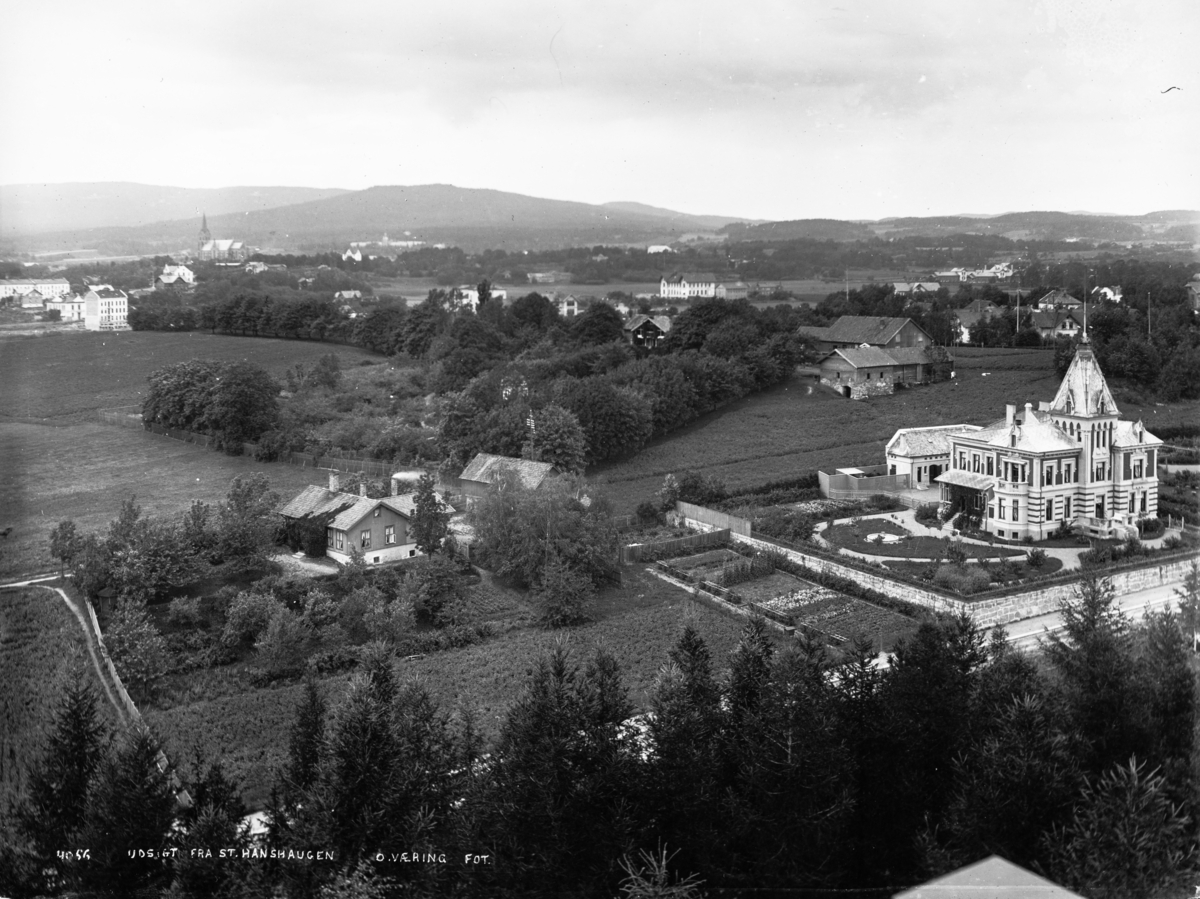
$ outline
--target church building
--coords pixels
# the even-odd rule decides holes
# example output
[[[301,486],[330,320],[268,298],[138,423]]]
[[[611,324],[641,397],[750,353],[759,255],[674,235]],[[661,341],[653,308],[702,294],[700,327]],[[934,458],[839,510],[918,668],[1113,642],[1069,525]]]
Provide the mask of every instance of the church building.
[[[198,244],[198,260],[207,262],[228,263],[238,264],[245,262],[251,254],[250,248],[246,246],[244,242],[226,239],[218,240],[213,239],[207,225],[206,213],[202,217],[202,227],[199,233]]]
[[[1052,402],[1041,402],[1036,411],[1027,403],[1023,412],[1008,404],[1005,417],[977,431],[964,427],[946,435],[948,457],[938,461],[948,466],[932,480],[941,485],[943,506],[961,505],[980,514],[982,528],[1003,539],[1044,539],[1063,524],[1091,536],[1124,538],[1136,535],[1136,521],[1157,517],[1157,454],[1162,441],[1146,430],[1142,422],[1123,421],[1085,334]]]

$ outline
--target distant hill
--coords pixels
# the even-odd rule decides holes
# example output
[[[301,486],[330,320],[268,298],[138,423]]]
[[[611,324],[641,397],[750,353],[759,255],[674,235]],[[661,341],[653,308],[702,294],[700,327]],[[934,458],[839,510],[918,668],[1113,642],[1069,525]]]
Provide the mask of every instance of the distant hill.
[[[123,182],[99,183],[31,184],[0,186],[0,237],[11,238],[22,235],[98,228],[139,226],[181,219],[199,219],[202,213],[213,216],[254,211],[318,200],[347,192],[341,189],[322,189],[298,187],[229,187],[213,189],[194,189]]]
[[[213,237],[241,239],[253,245],[304,249],[342,247],[352,240],[377,239],[385,232],[396,238],[407,232],[430,243],[443,242],[468,249],[546,247],[608,243],[666,242],[685,233],[714,229],[695,217],[679,215],[677,219],[591,204],[537,198],[513,193],[438,184],[413,186],[381,186],[288,205],[230,214],[208,214],[208,224]],[[167,251],[193,245],[199,228],[196,214],[183,219],[124,228],[76,228],[39,236],[38,249],[59,249],[73,246],[144,247],[143,252]]]
[[[733,224],[722,229],[731,239],[772,241],[805,238],[845,241],[864,239],[875,236],[898,237],[920,236],[941,237],[956,234],[998,235],[1013,238],[1057,240],[1076,239],[1099,241],[1135,241],[1147,239],[1178,239],[1180,233],[1188,234],[1188,227],[1200,240],[1200,211],[1166,211],[1135,215],[1099,214],[1079,214],[1049,211],[1030,211],[988,216],[971,215],[888,218],[873,222],[847,222],[818,219],[778,222],[749,226]]]
[[[614,209],[624,212],[654,216],[671,220],[688,226],[693,230],[717,230],[732,223],[761,223],[765,220],[756,220],[740,217],[709,215],[694,215],[631,201],[619,201],[602,204],[605,208]]]

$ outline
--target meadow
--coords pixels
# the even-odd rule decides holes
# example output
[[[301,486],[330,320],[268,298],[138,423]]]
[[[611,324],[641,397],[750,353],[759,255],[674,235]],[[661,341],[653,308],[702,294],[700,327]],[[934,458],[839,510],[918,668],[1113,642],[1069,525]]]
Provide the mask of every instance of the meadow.
[[[59,698],[59,688],[64,679],[79,671],[96,691],[100,714],[111,725],[116,723],[116,714],[108,704],[87,653],[83,632],[76,618],[57,594],[44,588],[27,587],[0,589],[0,809],[8,809],[10,801],[22,794],[25,782],[25,766],[40,756]]]
[[[744,623],[693,601],[687,592],[658,580],[641,568],[627,570],[623,587],[603,592],[597,610],[597,620],[586,625],[552,631],[533,626],[516,626],[480,644],[399,660],[395,665],[399,679],[420,683],[446,712],[469,710],[486,740],[497,736],[508,708],[527,686],[532,668],[557,645],[565,645],[576,662],[583,667],[600,646],[617,658],[631,701],[640,710],[645,710],[656,675],[677,640],[686,619],[706,639],[716,672],[725,670]],[[265,801],[279,765],[285,760],[289,733],[303,689],[301,684],[291,683],[189,701],[163,709],[146,703],[140,709],[172,759],[190,758],[196,744],[209,755],[222,755],[226,771],[241,781],[247,802]],[[345,693],[351,673],[321,679],[322,691],[333,710]]]
[[[589,469],[589,476],[603,480],[619,512],[629,512],[661,488],[665,474],[691,469],[722,480],[731,489],[800,476],[820,469],[883,464],[886,443],[899,428],[961,423],[985,425],[1003,417],[1006,403],[1022,405],[1052,399],[1061,380],[1053,368],[1053,351],[976,348],[956,348],[955,379],[864,401],[847,400],[810,378],[797,375],[770,390],[744,398],[650,444],[630,460]],[[1193,423],[1200,415],[1200,402],[1161,405],[1131,402],[1118,391],[1117,400],[1123,419],[1143,419],[1152,433],[1156,424]]]
[[[327,474],[280,463],[267,464],[221,454],[142,431],[99,423],[96,409],[139,403],[149,374],[164,365],[192,358],[253,361],[279,376],[296,363],[310,363],[329,353],[337,353],[344,367],[382,358],[365,351],[322,343],[219,336],[196,333],[117,332],[61,334],[0,340],[0,492],[0,532],[12,528],[0,542],[0,577],[53,570],[47,543],[48,532],[62,519],[73,519],[83,531],[103,528],[118,513],[121,503],[133,493],[148,514],[182,515],[195,499],[211,503],[224,497],[234,476],[266,471],[274,488],[286,498],[308,484],[325,481]]]

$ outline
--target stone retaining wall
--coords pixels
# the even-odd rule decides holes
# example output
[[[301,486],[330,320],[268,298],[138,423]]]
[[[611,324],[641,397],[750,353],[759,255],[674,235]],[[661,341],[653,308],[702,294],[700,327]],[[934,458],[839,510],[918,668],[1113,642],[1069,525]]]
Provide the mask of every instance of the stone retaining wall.
[[[784,553],[794,561],[811,569],[842,577],[888,596],[938,611],[953,614],[968,612],[982,628],[1005,624],[1057,611],[1062,602],[1074,595],[1077,582],[1055,584],[997,598],[974,601],[952,599],[931,591],[847,566],[828,559],[750,537],[734,535],[733,540],[761,549]],[[1183,559],[1156,565],[1116,572],[1109,576],[1118,597],[1154,587],[1181,583],[1194,560]]]

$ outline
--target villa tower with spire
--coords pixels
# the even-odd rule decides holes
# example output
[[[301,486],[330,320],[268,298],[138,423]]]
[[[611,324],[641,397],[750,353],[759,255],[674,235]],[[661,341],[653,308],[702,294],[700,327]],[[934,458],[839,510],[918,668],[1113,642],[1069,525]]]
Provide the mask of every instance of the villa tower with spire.
[[[963,424],[945,432],[947,458],[935,460],[947,467],[932,480],[941,485],[943,504],[961,500],[979,515],[983,529],[1003,539],[1043,539],[1062,526],[1093,536],[1123,538],[1136,535],[1136,522],[1157,516],[1157,454],[1163,442],[1146,430],[1142,422],[1123,421],[1085,334],[1052,402],[1041,402],[1036,410],[1028,402],[1022,412],[1010,403],[1004,417],[979,430]]]

